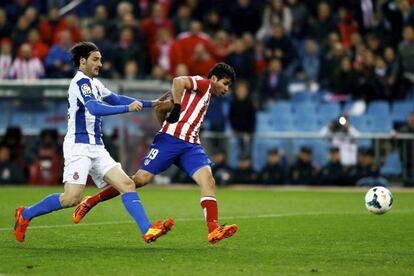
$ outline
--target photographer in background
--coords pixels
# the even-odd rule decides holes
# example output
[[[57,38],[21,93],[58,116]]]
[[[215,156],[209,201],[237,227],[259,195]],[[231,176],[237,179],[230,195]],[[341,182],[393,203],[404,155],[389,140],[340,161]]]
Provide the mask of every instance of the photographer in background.
[[[321,135],[330,139],[332,147],[338,147],[339,149],[341,164],[345,167],[349,167],[355,165],[357,162],[358,147],[357,143],[357,139],[359,136],[359,131],[354,127],[350,124],[349,120],[346,116],[342,115],[336,119],[332,121],[320,131]]]

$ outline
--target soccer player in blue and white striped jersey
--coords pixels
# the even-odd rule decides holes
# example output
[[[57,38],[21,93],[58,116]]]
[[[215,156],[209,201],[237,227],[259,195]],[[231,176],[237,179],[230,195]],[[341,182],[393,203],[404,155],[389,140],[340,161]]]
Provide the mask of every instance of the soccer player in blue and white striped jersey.
[[[68,112],[68,130],[64,140],[63,148],[65,163],[63,178],[64,192],[52,194],[46,197],[41,201],[29,207],[20,207],[16,209],[16,222],[14,232],[17,240],[23,243],[28,225],[33,218],[58,210],[78,205],[83,197],[84,188],[89,174],[100,189],[110,183],[122,194],[122,201],[128,212],[137,223],[142,233],[145,242],[152,242],[170,230],[173,225],[173,220],[169,219],[165,222],[157,221],[151,225],[135,189],[135,184],[122,169],[119,163],[115,162],[104,147],[101,136],[101,117],[111,115],[138,111],[146,107],[154,107],[160,104],[160,100],[151,101],[139,100],[126,96],[118,95],[108,89],[96,78],[102,65],[100,52],[96,45],[90,42],[80,42],[71,49],[74,63],[79,69],[70,84],[68,92],[69,107]]]

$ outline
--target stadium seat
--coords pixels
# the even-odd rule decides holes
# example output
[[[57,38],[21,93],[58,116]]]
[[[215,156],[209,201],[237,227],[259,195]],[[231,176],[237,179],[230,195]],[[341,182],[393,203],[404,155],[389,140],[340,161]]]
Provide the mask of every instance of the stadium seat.
[[[414,103],[411,101],[395,101],[392,105],[391,117],[394,124],[395,123],[405,123],[407,120],[409,113],[414,111]]]
[[[292,108],[294,116],[299,116],[306,117],[310,115],[312,115],[316,116],[317,111],[317,107],[315,103],[313,102],[302,102],[300,103],[293,103]]]
[[[385,160],[383,165],[380,170],[380,174],[383,176],[400,176],[402,173],[402,164],[398,151],[394,151],[394,152],[389,153]]]
[[[307,91],[302,91],[304,92],[300,92],[292,93],[290,97],[292,102],[310,102],[314,101],[315,96],[313,95],[315,94]]]
[[[288,101],[277,101],[279,102],[275,102],[270,108],[269,111],[273,116],[273,114],[278,116],[286,114],[290,115],[292,112],[292,107],[290,102]]]
[[[295,131],[296,128],[295,127],[293,118],[290,114],[289,117],[286,113],[282,116],[275,116],[271,118],[271,129],[269,130],[276,131],[287,131],[285,132],[291,131]]]
[[[379,100],[371,102],[368,106],[366,114],[373,115],[383,117],[389,117],[390,115],[390,107],[388,102],[386,101]]]
[[[356,128],[359,132],[368,132],[368,123],[367,116],[362,115],[364,116],[350,116],[350,124]]]
[[[392,129],[392,124],[391,117],[389,116],[385,116],[383,113],[382,115],[376,116],[370,116],[366,115],[368,123],[368,128],[366,129],[370,132],[379,133],[390,133]]]
[[[270,114],[267,112],[257,112],[256,117],[256,132],[263,132],[270,131],[272,127],[272,123]]]
[[[329,120],[333,119],[337,117],[341,114],[341,110],[340,105],[339,103],[325,103],[318,106],[318,114],[320,118],[323,116],[329,119]]]
[[[319,122],[318,124],[318,119],[315,112],[311,112],[306,115],[300,112],[301,113],[295,113],[294,118],[295,131],[320,131],[321,128]]]

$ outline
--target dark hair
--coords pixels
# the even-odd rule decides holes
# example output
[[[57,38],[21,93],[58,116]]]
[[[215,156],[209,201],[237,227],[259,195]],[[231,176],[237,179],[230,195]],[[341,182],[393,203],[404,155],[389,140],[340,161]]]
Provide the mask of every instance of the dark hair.
[[[229,65],[225,63],[221,62],[222,63],[217,63],[210,71],[208,75],[209,80],[213,75],[217,77],[219,79],[218,80],[226,78],[230,79],[233,84],[234,80],[235,82],[236,76],[234,69]]]
[[[70,51],[72,55],[72,59],[76,67],[80,67],[80,59],[83,58],[87,59],[92,52],[99,51],[99,49],[94,43],[83,41],[85,42],[80,42],[73,46],[70,50]]]

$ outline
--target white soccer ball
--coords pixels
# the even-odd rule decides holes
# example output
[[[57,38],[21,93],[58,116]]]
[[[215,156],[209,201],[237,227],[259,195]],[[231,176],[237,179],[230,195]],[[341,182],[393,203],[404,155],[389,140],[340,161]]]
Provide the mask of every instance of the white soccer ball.
[[[376,214],[383,214],[390,210],[392,206],[393,202],[393,195],[388,189],[381,186],[377,186],[372,188],[366,193],[365,198],[365,205],[369,212]]]

